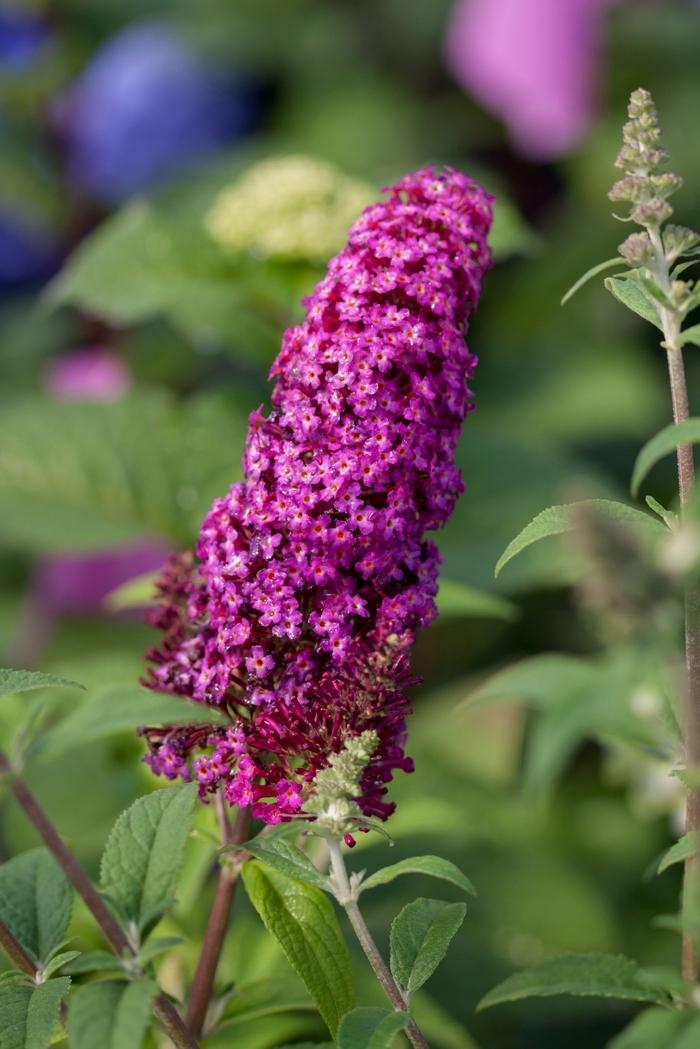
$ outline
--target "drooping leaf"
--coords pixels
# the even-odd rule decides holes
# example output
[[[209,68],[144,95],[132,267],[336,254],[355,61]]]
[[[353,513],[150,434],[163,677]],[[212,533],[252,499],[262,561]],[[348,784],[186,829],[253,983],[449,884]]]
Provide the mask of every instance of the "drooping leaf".
[[[632,494],[637,494],[641,483],[654,465],[666,456],[674,452],[679,445],[700,443],[700,418],[690,418],[678,424],[671,424],[662,429],[643,446],[638,455],[634,465],[631,483]]]
[[[587,270],[568,290],[561,299],[560,305],[563,306],[574,296],[579,289],[600,273],[611,267],[621,265],[621,261],[620,256],[607,260]]]
[[[218,1028],[260,1019],[267,1016],[288,1012],[315,1010],[315,1006],[309,997],[301,983],[291,978],[267,978],[235,986],[233,994],[224,1009]]]
[[[302,979],[334,1037],[341,1017],[354,1006],[354,992],[347,950],[331,904],[320,890],[293,879],[253,859],[242,867],[242,877],[248,895],[266,927],[280,944],[289,962]]]
[[[511,621],[517,618],[518,612],[516,607],[510,602],[487,591],[477,589],[449,579],[443,579],[440,583],[436,601],[440,617],[480,617],[497,618]]]
[[[277,835],[261,835],[243,844],[226,846],[222,851],[240,851],[247,852],[290,877],[324,890],[329,891],[327,878],[320,873],[305,853],[285,837]]]
[[[365,891],[386,884],[403,875],[412,873],[431,876],[451,883],[469,894],[476,895],[476,890],[468,878],[450,861],[434,855],[424,855],[403,860],[388,866],[372,874],[361,883],[360,890]]]
[[[66,967],[66,972],[71,975],[76,975],[94,972],[113,972],[122,971],[123,967],[119,958],[110,952],[102,950],[83,952],[79,957],[69,963]]]
[[[673,865],[684,861],[691,856],[695,855],[698,851],[699,837],[698,832],[689,832],[684,835],[672,846],[668,849],[660,861],[657,869],[657,873],[661,873]]]
[[[700,1042],[700,1017],[695,1010],[670,1010],[653,1007],[644,1011],[618,1036],[609,1043],[607,1049],[694,1049]]]
[[[369,1007],[357,1007],[343,1017],[338,1030],[337,1041],[338,1049],[392,1049],[396,1035],[406,1027],[410,1021],[409,1013]]]
[[[390,938],[390,962],[392,974],[403,991],[409,996],[421,987],[431,976],[444,957],[452,940],[462,923],[466,914],[466,905],[462,903],[448,903],[438,900],[420,898],[405,906],[392,923]]]
[[[66,717],[40,736],[31,747],[30,755],[44,759],[53,758],[75,747],[122,732],[131,732],[143,725],[177,724],[195,721],[200,722],[220,723],[224,718],[216,709],[199,704],[195,706],[183,698],[157,693],[137,685],[129,686],[107,686],[93,690],[86,701],[75,707]]]
[[[510,977],[487,994],[478,1005],[478,1009],[531,997],[545,997],[559,995],[588,996],[624,999],[668,1005],[670,1001],[668,994],[634,961],[623,956],[598,953],[576,955],[572,954],[550,959]]]
[[[104,891],[116,900],[123,912],[140,927],[158,913],[158,908],[172,899],[176,887],[191,819],[196,789],[195,784],[184,784],[157,790],[139,799],[119,817],[110,834],[102,857],[101,878]]]
[[[37,848],[14,857],[0,866],[0,916],[15,937],[37,962],[44,963],[63,940],[70,921],[72,908],[72,891],[63,873],[45,848]]]
[[[546,538],[572,531],[576,526],[578,513],[587,511],[605,517],[620,524],[629,526],[645,537],[652,537],[663,534],[663,527],[660,522],[644,512],[616,501],[597,499],[550,507],[538,514],[511,542],[498,560],[495,570],[496,577],[508,562],[530,545]]]
[[[51,1041],[58,1020],[60,1005],[70,986],[70,979],[66,977],[56,977],[34,987],[5,985],[0,986],[0,1049],[47,1049]]]
[[[139,961],[142,966],[146,966],[157,957],[166,952],[186,942],[184,938],[179,936],[168,936],[149,939],[139,952]]]
[[[689,343],[696,345],[700,345],[700,324],[689,326],[689,327],[681,331],[680,336],[680,345],[682,346]]]
[[[152,1001],[158,991],[154,981],[143,979],[135,982],[111,981],[94,982],[83,986],[74,994],[70,1005],[68,1027],[71,1049],[141,1049],[149,1022]]]
[[[69,679],[33,671],[8,669],[2,668],[0,672],[0,696],[49,687],[66,687],[84,689],[83,685]]]
[[[662,327],[657,306],[655,302],[634,278],[607,277],[604,282],[606,289],[626,307],[661,330]]]

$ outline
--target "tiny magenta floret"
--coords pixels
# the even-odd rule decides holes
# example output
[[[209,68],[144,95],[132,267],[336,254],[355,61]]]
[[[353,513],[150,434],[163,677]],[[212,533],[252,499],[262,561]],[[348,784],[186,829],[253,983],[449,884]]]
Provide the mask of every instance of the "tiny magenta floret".
[[[429,168],[407,176],[388,190],[388,198],[367,208],[350,230],[348,242],[308,300],[305,322],[286,331],[270,377],[276,380],[270,414],[252,413],[244,456],[244,480],[215,502],[201,528],[196,557],[178,554],[166,564],[150,621],[165,633],[160,645],[150,650],[149,686],[219,708],[232,718],[229,728],[194,725],[144,729],[152,769],[167,776],[195,777],[203,796],[221,787],[231,804],[253,805],[253,815],[273,823],[302,812],[316,776],[349,740],[373,731],[378,742],[362,778],[358,806],[365,815],[386,818],[394,808],[383,799],[394,769],[413,769],[404,753],[410,672],[408,654],[416,632],[435,617],[439,553],[425,534],[445,524],[464,486],[454,460],[463,418],[473,405],[468,383],[477,361],[465,345],[466,320],[477,303],[490,256],[486,241],[491,219],[491,198],[463,173]]]

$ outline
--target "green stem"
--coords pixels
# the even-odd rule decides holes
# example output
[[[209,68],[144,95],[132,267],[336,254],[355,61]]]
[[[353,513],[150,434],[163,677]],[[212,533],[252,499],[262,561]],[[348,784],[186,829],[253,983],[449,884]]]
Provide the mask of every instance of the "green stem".
[[[700,770],[700,591],[695,585],[687,588],[685,595],[685,645],[687,678],[686,693],[686,764],[692,770]],[[661,306],[659,310],[666,350],[674,423],[680,423],[689,418],[689,404],[680,333],[683,318],[679,311]],[[682,513],[686,510],[695,488],[695,468],[692,444],[682,444],[677,446],[677,459],[680,502]],[[668,296],[671,289],[671,280],[659,228],[651,226],[648,230],[655,254],[655,263],[651,273]],[[691,983],[696,983],[698,978],[698,957],[692,933],[685,931],[683,937],[683,976]],[[686,832],[700,831],[700,792],[692,789],[688,794],[686,809]],[[684,894],[693,891],[694,856],[685,860],[684,883]]]
[[[360,944],[377,978],[395,1011],[408,1012],[408,1005],[395,981],[374,940],[358,907],[356,893],[350,884],[339,841],[335,839],[329,839],[330,859],[336,898],[345,911]],[[411,1020],[406,1030],[407,1035],[414,1049],[429,1049],[428,1044],[414,1020]]]
[[[15,771],[6,755],[0,750],[0,773],[8,778],[10,790],[77,893],[82,898],[117,955],[121,957],[126,954],[136,958],[136,952],[119,924],[92,883],[79,861],[68,848],[49,818],[32,793]],[[161,991],[154,1000],[154,1011],[177,1049],[199,1049],[198,1044],[184,1024],[179,1014],[167,996]]]

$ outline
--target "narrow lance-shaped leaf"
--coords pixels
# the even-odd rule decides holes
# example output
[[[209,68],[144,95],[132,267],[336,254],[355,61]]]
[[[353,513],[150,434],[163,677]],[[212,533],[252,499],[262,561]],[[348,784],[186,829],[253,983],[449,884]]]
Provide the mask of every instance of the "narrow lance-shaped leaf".
[[[108,839],[101,863],[102,886],[105,892],[116,901],[123,913],[141,928],[158,918],[162,910],[172,902],[182,862],[185,842],[188,836],[196,788],[195,784],[186,784],[158,790],[139,799],[119,817]]]
[[[84,686],[75,681],[58,676],[32,671],[0,668],[0,696],[28,691],[48,687],[73,688],[83,689]]]
[[[563,306],[575,295],[577,291],[597,275],[614,266],[618,267],[623,263],[619,256],[607,260],[590,268],[571,286],[561,299],[560,305]]]
[[[689,343],[696,345],[700,345],[700,324],[696,324],[683,329],[680,334],[680,345],[682,346]]]
[[[670,999],[666,991],[634,961],[623,956],[598,953],[572,955],[551,959],[511,976],[487,994],[479,1004],[478,1009],[531,997],[546,997],[560,995],[615,998],[670,1005]]]
[[[462,903],[448,903],[438,900],[419,898],[406,906],[394,920],[391,927],[390,942],[390,963],[392,974],[403,991],[409,996],[421,987],[431,976],[444,957],[453,938],[463,921],[466,913],[466,905]]]
[[[529,546],[540,540],[572,531],[576,525],[578,513],[587,511],[604,516],[609,519],[632,527],[645,536],[651,537],[663,534],[664,529],[661,523],[642,511],[618,502],[600,499],[595,499],[549,507],[536,516],[512,541],[498,560],[495,570],[496,577],[509,561]]]
[[[673,865],[684,861],[697,853],[700,836],[697,832],[689,832],[681,837],[675,844],[668,849],[660,861],[657,869],[657,873],[661,873]]]
[[[605,279],[604,284],[607,290],[630,310],[662,330],[658,307],[635,279],[610,277]]]
[[[37,848],[10,859],[0,867],[0,917],[16,938],[37,963],[45,963],[51,954],[64,939],[70,921],[72,908],[72,891],[63,873],[45,848]]]
[[[392,1049],[396,1035],[408,1025],[411,1016],[405,1012],[393,1012],[380,1008],[358,1007],[345,1015],[341,1021],[337,1037],[337,1049]]]
[[[427,855],[416,857],[408,858],[386,867],[372,874],[362,882],[360,887],[361,891],[366,891],[388,883],[405,874],[415,874],[431,876],[451,883],[469,894],[476,895],[476,891],[470,881],[459,869],[455,864],[438,856]]]
[[[293,879],[253,859],[242,867],[242,877],[248,895],[266,927],[280,944],[289,962],[302,979],[334,1037],[337,1030],[340,1018],[354,1006],[354,992],[347,949],[330,902],[319,889]]]
[[[329,892],[328,880],[314,866],[304,852],[284,837],[271,835],[260,835],[250,841],[242,844],[226,846],[222,851],[238,851],[247,852],[285,874],[291,877]]]
[[[636,495],[642,482],[654,465],[666,456],[674,452],[679,445],[700,443],[700,418],[689,418],[680,423],[668,425],[660,431],[643,446],[638,455],[634,465],[631,483],[632,493]]]

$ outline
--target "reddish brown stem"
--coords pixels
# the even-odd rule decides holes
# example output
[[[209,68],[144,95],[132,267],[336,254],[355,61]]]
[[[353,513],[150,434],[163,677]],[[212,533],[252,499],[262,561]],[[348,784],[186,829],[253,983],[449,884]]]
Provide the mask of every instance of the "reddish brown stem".
[[[0,918],[0,945],[16,968],[35,980],[39,970],[30,956],[5,923]],[[67,1018],[67,1012],[65,1003],[61,1001],[60,1010],[61,1022],[65,1025]]]
[[[207,925],[201,952],[195,972],[189,997],[186,1018],[189,1029],[198,1037],[203,1031],[207,1012],[212,998],[216,973],[227,931],[238,880],[238,866],[234,866],[225,858],[221,864],[214,898]],[[251,819],[249,809],[239,809],[233,828],[231,826],[221,796],[216,797],[222,844],[241,844],[247,840],[250,831]]]
[[[135,957],[136,953],[123,930],[93,885],[79,861],[68,848],[28,787],[14,771],[6,755],[0,750],[0,774],[8,777],[10,790],[73,887],[86,904],[110,944],[119,956],[126,954]],[[164,993],[160,992],[154,1000],[154,1010],[177,1049],[199,1049],[198,1044],[184,1024],[173,1004]]]

